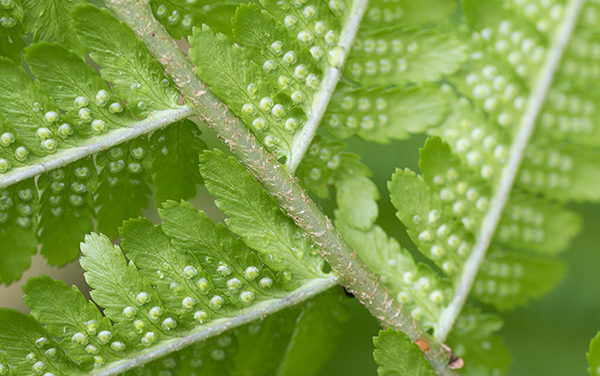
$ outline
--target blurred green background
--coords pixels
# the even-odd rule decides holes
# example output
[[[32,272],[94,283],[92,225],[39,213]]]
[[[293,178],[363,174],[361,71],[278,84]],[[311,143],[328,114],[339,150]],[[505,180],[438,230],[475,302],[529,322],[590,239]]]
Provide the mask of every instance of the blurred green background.
[[[585,355],[590,340],[600,328],[600,205],[579,205],[572,207],[584,217],[584,227],[582,232],[562,258],[568,266],[566,276],[553,292],[530,305],[503,315],[506,323],[502,333],[514,359],[510,376],[528,376],[533,375],[556,376],[587,375]],[[402,226],[395,216],[387,195],[386,183],[396,167],[407,167],[418,170],[418,148],[424,144],[425,137],[414,137],[408,140],[385,145],[369,143],[356,139],[349,140],[350,150],[360,154],[373,172],[373,178],[379,188],[382,198],[380,202],[380,225],[410,250],[411,246]],[[379,330],[378,324],[356,300],[350,302],[352,317],[346,325],[339,349],[321,372],[321,376],[376,375],[376,368],[372,358],[372,338]],[[41,258],[35,257],[32,268],[20,282],[9,287],[0,287],[0,306],[26,310],[22,304],[20,286],[30,276],[44,273],[85,288],[80,268],[76,262],[62,269],[57,269],[46,266]],[[204,190],[194,204],[219,218],[212,200]],[[223,147],[208,131],[204,136],[211,147]],[[324,210],[330,214],[333,208],[333,199],[320,202]],[[152,216],[153,209],[149,209],[147,214]]]

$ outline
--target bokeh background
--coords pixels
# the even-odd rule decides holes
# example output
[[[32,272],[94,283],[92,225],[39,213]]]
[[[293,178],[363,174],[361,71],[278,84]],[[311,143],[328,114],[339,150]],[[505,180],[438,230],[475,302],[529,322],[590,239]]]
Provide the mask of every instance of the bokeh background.
[[[501,332],[513,356],[512,376],[574,376],[587,374],[586,353],[591,339],[600,328],[600,205],[572,205],[584,218],[583,232],[574,240],[569,250],[561,255],[568,268],[565,277],[553,291],[542,299],[509,313],[503,314],[505,325]],[[395,216],[387,195],[386,182],[397,167],[408,167],[418,171],[418,148],[424,144],[425,137],[414,137],[408,140],[384,145],[369,143],[356,139],[349,139],[349,150],[358,153],[373,172],[373,177],[381,193],[379,224],[399,240],[406,248],[413,249],[404,229]],[[350,302],[352,315],[345,328],[338,350],[321,372],[321,376],[376,375],[376,367],[372,359],[372,338],[379,329],[378,324],[357,301]],[[0,285],[0,306],[14,308],[27,312],[22,300],[21,285],[31,276],[46,274],[71,284],[78,285],[84,292],[86,288],[81,269],[76,261],[61,270],[47,266],[41,257],[37,256],[32,259],[32,267],[19,282],[7,287]],[[221,218],[211,198],[203,189],[193,203],[217,220]],[[205,141],[212,147],[223,148],[210,131],[205,130]],[[326,212],[331,213],[335,202],[331,199],[320,202]],[[155,218],[154,209],[149,207],[145,215]]]

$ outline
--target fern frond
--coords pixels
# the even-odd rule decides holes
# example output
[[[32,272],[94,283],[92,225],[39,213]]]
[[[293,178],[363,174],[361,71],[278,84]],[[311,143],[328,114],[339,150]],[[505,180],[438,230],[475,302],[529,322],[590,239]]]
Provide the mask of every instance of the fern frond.
[[[346,147],[344,143],[321,136],[316,136],[311,145],[308,152],[303,159],[297,170],[296,174],[302,181],[304,187],[321,198],[326,198],[329,194],[329,188],[336,186],[337,183],[353,176],[369,176],[371,171],[360,160],[360,156],[345,151]]]
[[[407,227],[409,235],[422,253],[436,264],[457,285],[463,273],[463,267],[470,256],[489,206],[492,191],[478,175],[462,165],[451,153],[450,148],[438,139],[430,139],[422,150],[420,166],[423,173],[422,177],[408,170],[397,170],[389,185],[394,206],[398,209],[398,216]],[[542,255],[556,253],[566,248],[572,238],[579,230],[579,219],[572,213],[558,206],[549,204],[525,192],[515,192],[508,203],[497,235],[494,239],[491,252],[475,283],[474,296],[501,309],[511,308],[547,291],[555,284],[562,274],[563,269],[558,261],[532,254],[508,252],[507,249],[536,251]]]
[[[111,237],[116,236],[117,228],[124,219],[135,217],[149,206],[148,197],[150,193],[150,181],[151,177],[149,169],[151,164],[151,156],[147,139],[140,138],[123,145],[114,147],[98,155],[96,159],[97,166],[100,170],[100,182],[96,193],[98,205],[96,217],[98,221],[98,230]]]
[[[451,292],[451,287],[447,282],[439,278],[428,265],[416,263],[409,251],[401,247],[395,239],[387,235],[383,229],[374,223],[378,216],[378,209],[376,199],[380,198],[377,189],[369,179],[360,177],[345,180],[340,183],[337,196],[338,207],[336,211],[336,224],[348,242],[367,265],[381,277],[383,282],[389,287],[413,318],[417,318],[425,328],[433,328]]]
[[[142,368],[136,370],[128,371],[126,375],[152,375],[162,372],[170,372],[174,374],[190,374],[190,372],[200,372],[204,375],[233,375],[248,374],[260,376],[308,376],[321,366],[323,362],[331,352],[342,322],[345,318],[345,307],[338,291],[330,290],[297,307],[293,307],[271,315],[259,322],[254,322],[181,350],[166,357],[147,364]],[[326,332],[319,331],[326,326]],[[257,347],[265,351],[256,351]]]
[[[32,279],[25,288],[26,300],[36,320],[46,325],[42,329],[37,321],[11,311],[1,311],[0,316],[0,348],[12,370],[17,373],[41,370],[59,375],[91,374],[108,376],[118,374],[189,346],[197,342],[303,301],[335,285],[338,278],[323,271],[323,260],[312,252],[313,246],[298,233],[290,219],[283,214],[272,199],[238,163],[219,152],[207,152],[202,157],[202,172],[209,188],[218,199],[218,203],[230,217],[226,223],[235,231],[241,231],[235,221],[249,216],[260,219],[255,226],[240,233],[247,243],[242,242],[226,226],[216,225],[203,213],[186,203],[167,202],[160,211],[163,224],[157,227],[146,219],[128,220],[119,231],[122,237],[122,249],[112,244],[107,236],[95,234],[86,236],[80,260],[95,303],[103,308],[103,316],[94,303],[87,301],[77,289],[45,277]],[[299,360],[292,349],[307,340],[299,333],[294,335],[281,374]],[[312,318],[302,319],[303,315],[310,315],[310,309],[299,316],[298,325],[312,325]],[[211,353],[212,360],[219,361],[226,356],[217,341],[218,354]],[[343,313],[333,307],[334,317],[343,318]],[[330,336],[322,327],[314,329]]]
[[[11,59],[16,62],[20,61],[21,52],[25,45],[25,41],[23,39],[23,23],[24,12],[21,0],[13,0],[0,9],[0,55]]]
[[[490,81],[508,84],[503,98],[492,92],[488,82],[481,82],[477,76],[469,78],[467,85],[471,85],[471,92],[462,91],[458,85],[457,90],[472,100],[474,107],[483,112],[499,111],[495,104],[510,102],[514,107],[506,107],[509,112],[487,118],[497,124],[496,130],[509,140],[505,150],[510,150],[498,174],[482,160],[480,152],[463,151],[469,165],[490,181],[494,175],[500,176],[496,184],[492,184],[494,192],[490,207],[487,211],[471,255],[466,263],[452,303],[448,307],[440,321],[440,338],[444,338],[465,301],[501,218],[518,175],[527,172],[530,155],[537,156],[547,154],[546,150],[537,149],[546,142],[539,133],[532,137],[544,108],[544,101],[551,98],[552,89],[561,83],[553,80],[560,67],[565,48],[571,36],[576,30],[576,24],[585,2],[574,0],[563,6],[556,4],[557,12],[550,12],[551,17],[557,17],[561,22],[552,39],[548,40],[543,34],[544,23],[549,24],[543,12],[534,11],[537,23],[520,19],[518,14],[510,14],[515,24],[500,21],[510,11],[498,2],[477,3],[465,2],[465,13],[472,26],[480,31],[473,34],[475,45],[479,44],[470,56],[470,64],[484,64],[495,57],[499,57],[495,63],[484,66],[481,72]],[[530,191],[543,193],[552,198],[557,197],[551,193],[558,185],[577,186],[560,174],[545,175],[539,170],[540,181],[523,188]],[[512,49],[507,40],[481,45],[481,40],[489,40],[497,35],[491,30],[496,26],[501,33],[510,33],[511,42],[519,46],[519,50]],[[521,119],[518,127],[513,130],[507,127],[514,122],[512,112]],[[549,168],[561,170],[561,164],[556,165],[554,157]],[[532,59],[525,61],[521,52],[533,54]],[[540,71],[533,80],[527,72]],[[481,15],[484,10],[487,17],[473,17],[473,15]],[[498,142],[498,138],[491,136],[492,144]],[[559,147],[558,160],[564,160]],[[566,163],[565,167],[567,171],[572,168]],[[498,49],[503,50],[501,58]],[[566,198],[575,198],[566,194]]]
[[[587,354],[587,358],[589,367],[588,368],[588,372],[590,376],[594,376],[600,374],[600,336],[598,333],[590,343],[589,351]]]
[[[156,206],[168,199],[181,198],[190,198],[196,195],[196,186],[203,182],[197,167],[197,159],[198,153],[207,147],[201,138],[201,133],[196,124],[191,121],[184,121],[153,133],[149,141],[153,160],[152,167],[152,183],[154,187],[153,195]]]
[[[0,275],[3,281],[10,281],[18,279],[22,272],[29,267],[31,255],[36,253],[36,235],[38,228],[38,220],[34,213],[38,211],[39,202],[38,193],[34,181],[30,179],[5,189],[0,189],[0,241],[2,245],[2,255],[4,262],[0,263]]]
[[[392,2],[384,0],[371,0],[365,17],[361,26],[367,30],[371,30],[393,26],[395,26],[399,23],[409,26],[428,25],[448,20],[457,10],[459,2],[456,0],[423,0],[418,2],[414,2],[409,0],[401,0]]]
[[[159,64],[147,51],[144,45],[140,43],[131,30],[119,22],[106,11],[89,5],[76,8],[73,15],[78,34],[89,50],[89,55],[100,67],[100,74],[107,81],[113,84],[112,89],[117,96],[127,103],[130,110],[136,117],[146,117],[154,111],[166,110],[177,106],[177,101],[180,95],[176,88],[164,74]],[[99,35],[98,30],[103,30]]]
[[[94,204],[94,193],[97,189],[98,183],[98,176],[92,159],[88,158],[76,162],[66,167],[41,176],[37,182],[38,189],[42,192],[40,202],[44,203],[40,207],[40,224],[41,232],[39,236],[39,241],[42,245],[41,252],[51,264],[63,265],[75,259],[79,253],[77,245],[85,234],[93,230]],[[63,231],[66,226],[70,231]]]
[[[378,367],[377,375],[381,376],[404,375],[427,376],[435,376],[434,371],[424,357],[422,351],[417,344],[413,343],[404,333],[390,329],[384,331],[380,331],[378,336],[373,339],[375,349],[373,355]]]
[[[347,77],[363,85],[384,85],[394,84],[402,86],[409,82],[419,83],[439,80],[444,75],[452,74],[460,67],[465,57],[463,44],[452,34],[444,33],[440,30],[416,30],[397,28],[385,29],[373,32],[361,33],[353,48],[348,60],[345,73]]]
[[[235,14],[237,6],[246,2],[235,0],[230,0],[206,1],[200,6],[197,1],[179,0],[151,0],[150,4],[152,11],[156,18],[168,31],[176,39],[186,38],[192,35],[193,28],[206,24],[218,32],[232,36],[231,19]]]
[[[465,361],[464,368],[460,369],[463,374],[475,376],[480,375],[489,376],[506,374],[510,367],[511,363],[511,355],[501,336],[497,333],[503,325],[502,319],[494,314],[481,312],[478,308],[466,307],[457,320],[456,324],[448,337],[447,341],[448,345],[452,347],[457,357],[462,357]]]
[[[324,120],[327,130],[337,137],[345,138],[355,134],[366,140],[385,143],[393,139],[407,138],[409,134],[423,132],[439,124],[448,110],[444,101],[430,86],[445,75],[453,73],[460,68],[467,57],[464,42],[455,36],[444,18],[449,16],[457,10],[457,3],[452,1],[428,1],[415,4],[408,2],[383,3],[375,1],[370,3],[365,20],[362,24],[345,66],[344,78],[349,82],[337,89]]]
[[[0,62],[0,100],[0,187],[9,189],[18,182],[39,176],[36,196],[41,197],[39,208],[32,206],[31,223],[39,222],[41,231],[37,240],[42,246],[41,251],[51,264],[64,265],[76,257],[77,245],[85,233],[91,230],[92,218],[97,220],[100,231],[113,235],[123,219],[138,216],[148,203],[148,197],[155,187],[155,200],[190,198],[195,194],[195,185],[201,181],[193,155],[206,148],[199,137],[200,133],[191,122],[180,122],[194,113],[190,108],[178,104],[179,92],[135,35],[107,12],[90,5],[61,1],[45,4],[28,1],[20,9],[20,1],[7,11],[24,13],[26,27],[35,28],[33,39],[44,42],[32,44],[25,49],[26,70],[20,66],[20,53],[16,63],[4,57]],[[4,243],[3,254],[19,253],[18,261],[35,252],[30,246],[37,239],[33,229],[25,240],[25,234],[19,235],[20,241]],[[0,274],[0,282],[7,283],[17,278],[28,263],[19,262],[20,267]],[[91,59],[100,66],[100,74],[81,57],[89,50]],[[83,163],[87,172],[80,177],[75,176],[76,171],[80,171]],[[148,144],[147,135],[153,132],[152,147]],[[160,130],[171,123],[170,131]],[[2,209],[2,217],[11,214]]]
[[[243,239],[251,247],[258,250],[263,254],[262,258],[271,268],[280,272],[285,280],[324,277],[325,262],[316,249],[289,217],[282,213],[271,197],[257,183],[253,176],[232,158],[226,158],[222,152],[205,152],[201,157],[201,172],[205,180],[206,187],[217,198],[216,204],[229,218],[225,220],[229,228]],[[242,196],[238,193],[241,188],[246,194]]]
[[[386,143],[393,139],[400,139],[407,138],[410,134],[421,133],[430,127],[438,124],[446,114],[447,109],[443,99],[430,89],[419,87],[393,87],[377,86],[368,88],[351,85],[340,85],[333,98],[323,119],[327,131],[339,138],[347,138],[355,134],[367,141]]]
[[[452,261],[436,262],[439,267],[446,275],[442,276],[425,263],[417,263],[409,251],[401,247],[397,240],[387,234],[382,228],[375,224],[378,212],[376,200],[379,195],[373,183],[365,178],[353,178],[341,183],[337,195],[336,225],[364,262],[382,278],[382,282],[386,284],[412,316],[425,328],[435,330],[440,316],[452,298],[454,281],[451,277],[454,271]],[[468,375],[490,375],[507,369],[510,361],[507,351],[499,338],[494,334],[502,325],[501,321],[494,315],[482,313],[472,308],[467,308],[448,337],[447,344],[451,346],[455,355],[462,358],[466,365],[464,372]],[[396,205],[401,196],[403,203],[415,213],[409,223],[423,224],[434,218],[438,230],[441,224],[442,211],[432,210],[425,213],[425,217],[421,219],[420,208],[427,207],[427,203],[440,201],[420,185],[426,182],[409,170],[398,170],[390,183],[393,201]],[[513,274],[506,275],[497,261],[491,261],[483,266],[491,266],[493,278],[500,278],[503,274],[505,279],[502,283],[514,285]],[[502,299],[495,295],[493,299],[485,299],[487,291],[484,283],[484,289],[478,298],[487,302],[501,304]],[[531,282],[531,290],[547,288],[549,282],[544,280],[539,286]],[[538,284],[535,268],[533,274],[526,277],[526,284],[533,277]],[[481,356],[481,345],[492,350]],[[453,243],[448,234],[440,238]],[[419,247],[421,251],[433,249],[428,247]],[[502,268],[506,269],[509,261],[505,260]],[[389,351],[394,354],[401,350],[397,348]],[[404,181],[398,181],[402,177],[409,177]],[[444,241],[441,246],[449,247]],[[401,186],[405,191],[397,191]],[[413,233],[409,225],[409,234]],[[425,252],[425,256],[432,257]],[[383,366],[383,362],[377,362]]]
[[[256,5],[240,6],[233,21],[234,40],[239,44],[232,47],[229,38],[213,34],[205,25],[201,31],[197,28],[190,41],[192,48],[190,55],[198,68],[199,75],[215,94],[230,105],[233,112],[243,120],[262,142],[294,171],[300,163],[314,136],[335,88],[341,77],[341,67],[344,63],[365,10],[366,2],[357,0],[353,2],[333,1],[327,4],[315,1],[279,2],[262,1],[263,9]],[[234,77],[235,84],[233,89],[228,81],[212,74],[221,69],[218,62],[225,63],[227,77]]]
[[[535,73],[541,69],[550,47],[548,24],[564,13],[565,4],[556,4],[552,7],[532,7],[526,16],[522,6],[490,2],[485,5],[474,3],[465,4],[466,15],[476,30],[468,37],[472,58],[459,74],[449,80],[458,93],[458,97],[448,88],[449,98],[456,103],[456,116],[451,115],[444,126],[434,133],[446,138],[464,159],[468,154],[481,156],[481,162],[467,161],[473,168],[486,168],[488,177],[496,176],[507,161],[508,150],[515,132],[513,127],[524,112],[529,92],[533,89]],[[520,188],[542,194],[555,200],[596,200],[599,192],[582,187],[593,185],[600,177],[597,167],[594,119],[596,115],[592,105],[597,91],[572,79],[573,63],[580,60],[572,49],[585,53],[591,43],[589,27],[582,21],[574,31],[571,43],[564,53],[564,62],[554,75],[547,102],[540,110],[534,135],[526,153],[516,183]],[[460,95],[470,99],[472,106],[464,101],[458,105]],[[480,134],[483,142],[473,142]],[[524,54],[530,54],[532,59],[526,59]],[[589,3],[589,10],[597,6]],[[586,8],[583,13],[592,13]],[[531,22],[531,16],[538,22]]]
[[[537,32],[538,25],[526,20],[521,20],[517,17],[511,17],[519,20],[519,26],[523,31],[515,37],[520,48],[536,50],[539,45],[549,49],[550,53],[545,57],[533,59],[531,63],[520,65],[519,60],[524,60],[517,54],[513,54],[504,61],[489,51],[489,45],[478,40],[472,41],[468,38],[458,41],[467,34],[471,34],[466,25],[460,25],[455,29],[459,31],[454,34],[451,27],[443,28],[447,25],[427,25],[432,28],[426,31],[436,30],[432,35],[439,35],[437,28],[442,28],[448,36],[448,40],[456,42],[457,50],[468,51],[463,56],[468,57],[467,67],[480,59],[486,63],[493,62],[503,65],[501,70],[485,69],[486,65],[480,68],[486,79],[493,80],[487,76],[494,76],[497,72],[501,71],[503,75],[511,75],[510,79],[515,79],[513,90],[509,90],[510,95],[519,94],[502,105],[510,104],[515,108],[506,108],[510,113],[505,114],[499,113],[495,116],[492,112],[500,108],[495,108],[494,101],[487,101],[490,86],[476,86],[467,90],[458,81],[462,74],[473,67],[466,68],[457,74],[453,74],[455,70],[461,66],[462,61],[454,61],[459,59],[453,59],[447,64],[443,62],[438,73],[434,71],[432,76],[424,78],[427,84],[417,83],[425,88],[433,87],[436,80],[443,78],[449,85],[443,86],[442,92],[447,95],[446,102],[451,106],[449,119],[459,120],[455,126],[459,125],[464,128],[468,128],[469,123],[460,121],[460,111],[465,110],[454,104],[460,101],[472,106],[473,117],[480,117],[482,123],[490,123],[495,132],[504,122],[506,127],[511,124],[511,114],[519,118],[523,115],[522,125],[517,132],[510,130],[498,131],[503,137],[483,139],[488,135],[483,131],[471,132],[469,136],[478,147],[482,146],[488,148],[485,158],[479,153],[470,153],[469,144],[464,141],[456,145],[455,152],[459,159],[450,158],[451,165],[445,164],[439,166],[448,169],[456,169],[449,177],[446,171],[442,171],[439,181],[447,186],[436,188],[434,179],[438,174],[425,171],[424,178],[417,178],[415,174],[406,173],[407,178],[404,182],[423,190],[424,199],[428,205],[427,222],[430,212],[436,210],[441,213],[439,218],[433,215],[433,222],[444,216],[450,223],[441,229],[435,228],[435,235],[422,230],[425,234],[420,240],[424,242],[433,240],[434,236],[444,237],[454,235],[454,232],[468,239],[470,243],[463,247],[464,253],[469,253],[471,246],[475,244],[473,256],[461,261],[458,257],[438,263],[441,275],[448,273],[447,280],[432,271],[431,274],[435,281],[460,291],[448,307],[457,311],[448,316],[442,315],[442,322],[450,322],[449,326],[444,324],[441,329],[434,322],[433,329],[438,329],[439,338],[444,339],[462,306],[481,263],[497,226],[502,219],[502,212],[511,192],[515,177],[518,171],[535,124],[550,86],[551,81],[558,66],[566,43],[577,16],[579,6],[581,2],[574,0],[570,5],[564,18],[560,28],[561,32],[560,37],[551,43],[544,31]],[[534,201],[524,216],[521,208],[512,210],[512,216],[505,220],[507,229],[499,235],[497,247],[500,251],[493,251],[493,256],[497,266],[493,263],[485,264],[482,276],[488,279],[479,288],[483,300],[487,299],[485,294],[509,294],[513,288],[507,285],[522,277],[519,272],[511,273],[510,268],[507,276],[506,269],[503,263],[513,264],[517,262],[526,264],[535,271],[528,275],[531,279],[520,281],[526,283],[533,283],[536,279],[541,279],[536,271],[538,267],[555,276],[560,274],[560,266],[539,255],[526,255],[531,258],[522,257],[511,249],[516,248],[529,247],[536,251],[544,251],[548,253],[556,253],[567,243],[578,225],[572,220],[573,216],[546,200],[554,198],[548,191],[541,196],[547,196]],[[258,166],[244,159],[251,154],[264,156],[260,148],[256,146],[254,140],[250,137],[248,141],[241,140],[240,135],[246,134],[236,126],[240,123],[232,114],[214,114],[224,104],[207,95],[206,100],[200,98],[196,101],[196,105],[207,105],[211,107],[205,112],[215,115],[215,119],[231,121],[232,125],[226,124],[219,132],[227,141],[233,150],[250,165],[251,169],[270,190],[275,185],[284,186],[279,179],[279,166],[274,164],[273,169],[277,175],[275,182],[268,180],[273,179],[273,175],[264,172],[264,166]],[[350,229],[355,230],[369,231],[373,224],[377,213],[372,203],[358,205],[359,211],[348,207],[348,202],[360,202],[364,197],[355,192],[350,194],[346,192],[342,195],[339,220],[343,221],[347,217]],[[451,180],[455,173],[461,178],[465,177],[468,183],[476,185],[475,198],[472,203],[454,205],[457,195],[463,186],[454,188],[446,179]],[[561,237],[555,242],[549,240],[546,244],[552,244],[551,248],[546,249],[543,244],[544,238],[539,235],[554,228],[566,225],[570,227],[566,237]],[[531,289],[527,294],[501,300],[499,304],[499,308],[508,308],[538,294],[543,290]],[[267,85],[267,94],[279,92],[271,86],[275,80],[271,80],[260,70],[265,67],[250,60],[242,60],[242,65],[255,63],[253,71],[265,77],[261,82]],[[420,243],[423,253],[434,259],[439,258],[445,254],[446,250],[436,243],[430,248]],[[538,191],[521,187],[522,191],[516,190],[514,206],[517,207]],[[452,294],[445,296],[441,290],[428,292],[431,296],[421,293],[421,299],[427,298],[434,302],[452,298]],[[530,216],[532,210],[536,210],[545,215],[556,212],[557,222],[551,222],[539,221],[540,216],[536,213]],[[184,90],[189,97],[201,94],[205,88],[202,83],[194,82],[194,88]],[[472,2],[465,2],[466,10],[462,15],[459,9],[451,22],[461,23],[461,18],[465,13],[467,18],[471,16],[469,7],[474,6]],[[561,155],[558,155],[559,164],[553,157],[551,168],[569,168],[570,158],[563,164]],[[247,115],[252,115],[257,110],[253,103],[245,102],[240,102],[239,111],[246,105]],[[509,6],[498,12],[480,12],[489,14],[491,19],[502,16],[511,11]],[[154,44],[156,54],[162,50],[170,50],[164,44],[154,43],[144,35],[149,44]],[[518,224],[524,222],[529,227],[521,234],[513,230],[516,220]],[[486,159],[491,156],[495,159],[507,159],[498,164],[498,171],[486,163],[494,163]],[[358,181],[353,185],[348,183],[348,191],[352,191],[367,185],[363,182]],[[405,79],[395,85],[402,89],[414,83],[409,80]],[[534,71],[542,67],[541,74],[533,79],[526,73]],[[292,204],[287,205],[281,194],[278,198],[282,207],[294,209]],[[477,22],[494,24],[485,17],[473,17]],[[502,3],[490,2],[482,5],[488,10]],[[200,71],[211,63],[206,59],[198,63]],[[297,211],[290,210],[290,216],[298,215],[297,222],[305,226]],[[238,55],[244,57],[243,47],[228,47],[223,49],[234,50],[240,48]],[[438,147],[436,152],[446,156],[451,155],[449,149],[443,154],[443,147]],[[531,37],[524,47],[520,45],[523,35]],[[185,70],[167,65],[173,74]],[[386,284],[394,283],[403,284],[398,281],[398,276],[392,276],[393,282],[385,280]],[[275,63],[267,65],[267,70],[275,71],[277,68]],[[501,139],[505,149],[500,148],[496,149],[498,139]],[[490,35],[484,27],[481,37],[485,39]],[[243,92],[248,83],[244,82],[239,88],[239,94]],[[457,267],[457,274],[453,277],[449,271],[453,269],[453,265]],[[466,98],[456,101],[449,99],[452,95]],[[469,79],[468,86],[476,83],[477,77]],[[290,188],[289,192],[296,192],[295,185],[284,185]],[[224,36],[213,38],[225,41],[224,46],[229,43]],[[539,145],[551,145],[552,139],[548,139]],[[375,196],[372,191],[366,190],[365,197]],[[306,42],[310,42],[310,37],[306,33],[302,35]],[[410,46],[412,51],[418,51],[418,44]],[[287,156],[279,154],[280,161],[287,160]],[[301,109],[301,106],[293,106],[283,110],[296,109]],[[499,179],[495,180],[500,170],[505,171]],[[385,269],[383,265],[371,262],[381,269]],[[451,201],[451,207],[446,207],[445,201]],[[466,194],[470,187],[467,185],[465,191],[459,194]],[[267,141],[266,135],[264,141],[268,147],[272,146]],[[266,56],[260,55],[254,59],[264,59]],[[371,43],[368,48],[377,48],[377,42],[374,47]],[[379,75],[380,71],[374,71],[373,76]],[[416,311],[414,316],[419,316],[422,312]],[[435,47],[424,52],[435,51]],[[423,281],[424,286],[428,287],[427,281]],[[406,286],[415,289],[420,286]],[[267,45],[261,45],[261,51]],[[478,51],[480,47],[487,51]],[[497,287],[505,283],[504,288]],[[468,26],[476,28],[473,23]],[[247,122],[254,119],[243,119]],[[457,242],[452,241],[449,247]],[[507,149],[512,151],[506,155]],[[275,188],[273,194],[278,195]],[[412,218],[404,220],[414,220],[414,214]],[[411,268],[416,269],[413,262]],[[559,177],[558,185],[562,184]],[[413,258],[406,257],[410,262]],[[501,42],[499,48],[504,48]],[[179,87],[184,86],[179,81]],[[265,162],[270,167],[271,162]],[[378,30],[371,30],[373,34]],[[534,157],[538,153],[531,153]],[[292,198],[297,199],[295,193]],[[402,252],[395,252],[403,256]],[[475,14],[481,11],[476,9]],[[519,6],[524,4],[511,4]],[[205,78],[210,81],[210,76]],[[384,67],[384,73],[388,69]],[[424,163],[428,162],[425,157]],[[282,114],[281,110],[276,112]],[[498,47],[494,44],[493,48]],[[380,49],[385,50],[384,46]],[[549,15],[553,17],[550,11]]]
[[[67,46],[81,56],[83,55],[84,49],[75,30],[72,19],[70,15],[72,10],[79,5],[85,4],[86,0],[62,1],[49,1],[21,0],[24,10],[23,25],[25,30],[32,33],[34,42],[49,42]]]

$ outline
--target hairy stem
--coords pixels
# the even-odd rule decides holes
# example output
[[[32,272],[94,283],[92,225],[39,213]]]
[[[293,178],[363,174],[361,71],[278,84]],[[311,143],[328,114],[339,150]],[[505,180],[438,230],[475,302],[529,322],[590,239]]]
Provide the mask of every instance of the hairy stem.
[[[177,121],[182,120],[192,115],[194,111],[190,107],[184,106],[179,108],[155,112],[145,119],[131,124],[130,126],[113,130],[105,134],[88,139],[78,146],[61,150],[55,153],[42,158],[31,165],[13,169],[0,177],[0,189],[60,167],[110,148],[117,145],[162,128]]]
[[[352,6],[351,12],[347,21],[341,33],[339,42],[336,48],[331,52],[339,55],[335,57],[334,66],[330,66],[326,71],[320,87],[315,96],[310,109],[307,122],[302,128],[301,132],[294,137],[289,164],[290,171],[294,172],[302,160],[313,139],[337,85],[341,78],[343,73],[343,67],[351,48],[367,6],[368,0],[354,0]]]
[[[443,342],[452,328],[470,292],[478,271],[484,259],[504,210],[524,156],[526,148],[534,131],[536,122],[550,88],[554,76],[559,66],[563,53],[573,31],[585,0],[571,0],[567,8],[564,19],[555,33],[554,39],[546,60],[540,72],[532,92],[529,97],[528,104],[520,122],[520,126],[510,150],[508,163],[503,168],[500,181],[489,210],[483,220],[478,239],[471,254],[466,262],[453,299],[441,316],[436,329],[436,337]]]
[[[235,317],[216,320],[190,332],[184,336],[164,341],[132,358],[112,363],[102,368],[93,370],[92,375],[97,376],[109,376],[118,375],[129,370],[140,367],[145,364],[204,340],[211,337],[216,336],[228,330],[268,316],[283,309],[297,305],[317,295],[334,286],[338,283],[337,278],[330,278],[313,280],[282,298],[268,300],[245,310]]]
[[[427,358],[438,375],[452,375],[453,371],[448,366],[450,359],[450,353],[423,331],[418,324],[380,281],[374,273],[368,269],[342,237],[327,216],[323,214],[302,188],[287,168],[279,163],[273,155],[267,152],[244,124],[230,111],[227,106],[211,93],[206,86],[194,73],[194,68],[191,62],[177,46],[163,27],[152,15],[149,9],[139,0],[106,0],[107,5],[129,26],[148,47],[151,53],[163,66],[166,72],[174,81],[183,95],[214,130],[218,136],[253,174],[266,190],[270,192],[283,209],[319,248],[321,254],[340,277],[343,283],[376,318],[380,320],[383,326],[396,328],[404,332],[414,341],[419,341]]]

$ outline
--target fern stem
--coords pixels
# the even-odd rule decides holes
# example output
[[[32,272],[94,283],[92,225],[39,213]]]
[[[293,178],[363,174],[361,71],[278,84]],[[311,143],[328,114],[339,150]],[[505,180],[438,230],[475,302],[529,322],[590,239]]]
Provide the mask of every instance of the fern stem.
[[[419,325],[410,315],[373,272],[369,270],[347,243],[328,217],[323,214],[298,183],[295,178],[286,167],[278,162],[273,154],[267,152],[244,124],[229,110],[227,105],[214,96],[202,81],[195,75],[192,63],[176,45],[162,25],[155,19],[148,8],[138,0],[105,0],[107,5],[144,41],[153,56],[161,63],[180,91],[217,135],[252,173],[262,185],[275,199],[282,208],[319,248],[320,253],[339,276],[342,282],[384,327],[391,327],[403,331],[414,341],[418,341],[422,346],[425,355],[438,375],[453,375],[454,371],[448,367],[451,356],[450,352],[421,329]]]
[[[94,370],[91,375],[98,376],[107,376],[118,375],[126,371],[136,368],[174,352],[179,351],[189,346],[222,333],[228,330],[268,316],[283,309],[299,304],[315,296],[336,285],[338,281],[336,277],[316,279],[309,282],[282,298],[265,301],[250,308],[235,317],[216,320],[190,332],[186,335],[162,342],[132,358],[110,364],[103,368]]]
[[[330,66],[326,71],[320,87],[315,96],[309,113],[307,122],[302,129],[300,133],[295,136],[292,144],[290,160],[288,166],[293,173],[297,168],[309,147],[315,135],[336,87],[342,76],[343,72],[343,67],[349,53],[367,7],[368,0],[353,0],[351,12],[347,21],[341,33],[339,42],[337,47],[342,54],[336,57],[337,61],[335,66]]]
[[[146,119],[132,123],[130,126],[113,130],[105,134],[87,139],[81,145],[68,149],[64,149],[43,158],[31,165],[13,169],[0,177],[0,189],[55,169],[112,147],[140,136],[162,128],[170,124],[188,117],[192,115],[194,111],[190,107],[184,106],[183,107],[161,111],[154,112]]]
[[[571,0],[567,8],[564,19],[555,33],[551,48],[530,95],[526,109],[521,119],[519,129],[511,146],[509,160],[502,170],[501,178],[489,210],[483,220],[478,239],[471,254],[466,262],[452,302],[446,308],[441,316],[436,329],[436,336],[440,341],[444,341],[451,330],[470,292],[478,271],[484,259],[511,193],[512,188],[524,156],[526,148],[534,131],[537,118],[541,110],[560,62],[566,46],[570,38],[582,9],[586,0]]]

